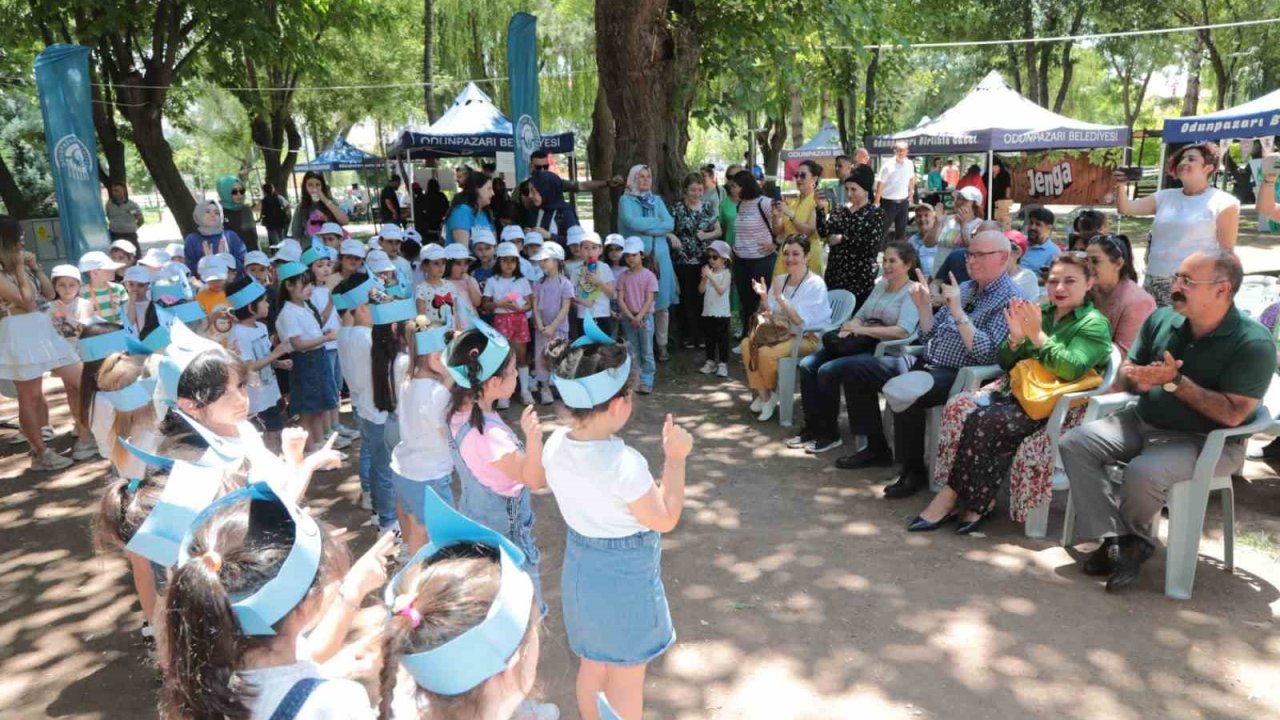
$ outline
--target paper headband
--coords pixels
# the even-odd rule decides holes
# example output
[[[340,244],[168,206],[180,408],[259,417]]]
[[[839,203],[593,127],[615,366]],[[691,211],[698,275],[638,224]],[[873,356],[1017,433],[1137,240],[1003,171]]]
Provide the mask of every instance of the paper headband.
[[[155,301],[163,297],[167,296],[190,301],[194,296],[191,286],[185,275],[180,274],[175,277],[169,276],[178,282],[153,282],[149,291],[151,300]]]
[[[520,567],[524,561],[524,554],[503,536],[461,515],[444,503],[432,488],[424,487],[425,497],[424,516],[431,541],[419,550],[387,586],[384,598],[389,609],[394,607],[396,596],[408,590],[401,587],[406,571],[423,564],[442,550],[458,543],[476,543],[497,549],[500,557],[501,577],[498,591],[484,620],[446,643],[430,650],[401,656],[399,662],[413,677],[418,686],[441,695],[459,695],[479,685],[489,678],[505,670],[512,655],[519,647],[528,629],[534,596],[532,580]]]
[[[174,322],[169,329],[170,341],[160,362],[158,370],[164,398],[171,403],[176,402],[178,383],[182,373],[198,355],[206,351],[222,348],[217,343],[197,335],[181,322]]]
[[[631,369],[631,358],[629,354],[620,366],[600,371],[582,378],[565,378],[553,372],[551,378],[566,406],[576,409],[590,409],[613,398],[623,388],[630,377]],[[587,315],[583,320],[583,336],[572,343],[571,347],[577,348],[592,345],[615,345],[615,341],[599,327],[591,316]]]
[[[102,360],[114,353],[127,351],[129,335],[125,330],[118,330],[86,338],[80,338],[77,343],[78,354],[83,362],[92,362]]]
[[[301,256],[300,261],[301,264],[308,267],[319,260],[328,260],[329,258],[327,246],[315,247],[314,245],[306,250]],[[313,243],[318,239],[313,236]]]
[[[157,317],[161,326],[168,327],[173,324],[173,320],[179,320],[184,323],[192,323],[204,319],[207,315],[199,303],[192,300],[188,300],[168,307],[157,304],[156,309]]]
[[[390,302],[370,305],[373,325],[383,325],[410,320],[417,315],[416,302],[411,299],[401,299]]]
[[[190,547],[196,530],[222,508],[247,499],[251,502],[276,503],[285,510],[293,524],[294,536],[292,547],[276,575],[248,597],[233,600],[232,604],[242,635],[265,636],[275,635],[273,625],[291,612],[306,596],[318,572],[322,553],[322,535],[316,521],[292,503],[281,499],[268,483],[253,483],[245,488],[229,493],[206,507],[191,522],[181,542],[177,561],[180,566],[190,560]]]
[[[131,336],[127,339],[127,351],[132,354],[139,355],[144,355],[158,353],[164,351],[170,343],[171,333],[167,327],[157,326],[144,338],[138,339]]]
[[[266,294],[266,288],[255,280],[228,297],[228,302],[234,310],[239,310],[250,305]]]
[[[417,331],[414,336],[416,354],[420,356],[443,351],[447,345],[446,336],[452,325],[452,315],[449,306],[445,305],[441,308],[443,321],[441,325]]]
[[[502,366],[511,351],[507,338],[477,316],[472,319],[472,329],[481,332],[488,340],[485,348],[479,355],[480,372],[477,379],[481,384],[492,377]],[[466,365],[458,366],[448,365],[446,368],[457,384],[473,390]],[[468,333],[460,333],[450,344],[449,355],[452,355],[452,348]]]
[[[375,290],[382,287],[382,283],[374,276],[369,276],[366,280],[356,287],[341,294],[333,296],[336,310],[349,310],[359,305],[368,303],[370,294]],[[339,307],[339,299],[343,306]]]
[[[222,469],[197,465],[180,461],[169,461],[171,465],[168,479],[157,503],[126,545],[127,550],[166,567],[173,567],[178,563],[180,546],[188,529],[201,510],[213,501],[222,484]],[[120,439],[132,452],[137,448]]]
[[[280,282],[287,280],[307,272],[307,267],[299,262],[290,261],[280,265],[277,269],[277,277]]]
[[[105,400],[118,412],[130,412],[151,404],[157,383],[157,378],[144,378],[136,381],[116,391],[99,391]]]

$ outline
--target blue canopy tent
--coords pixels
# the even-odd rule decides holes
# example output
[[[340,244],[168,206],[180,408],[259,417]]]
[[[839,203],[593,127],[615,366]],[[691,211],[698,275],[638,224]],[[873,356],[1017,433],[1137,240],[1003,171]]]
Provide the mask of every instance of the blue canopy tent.
[[[388,147],[388,156],[415,159],[450,157],[493,156],[498,152],[513,152],[513,127],[511,122],[494,104],[490,97],[472,83],[468,83],[445,114],[426,129],[404,128]],[[575,139],[573,133],[543,134],[543,148],[550,153],[573,153]]]
[[[1228,139],[1252,139],[1280,135],[1280,88],[1267,94],[1239,105],[1204,115],[1166,119],[1163,123],[1160,165],[1159,187],[1163,188],[1166,177],[1164,165],[1168,145]]]
[[[344,170],[357,170],[383,166],[384,160],[349,143],[344,136],[338,136],[331,146],[318,154],[311,161],[295,166],[295,172],[306,172],[310,171],[329,172]]]

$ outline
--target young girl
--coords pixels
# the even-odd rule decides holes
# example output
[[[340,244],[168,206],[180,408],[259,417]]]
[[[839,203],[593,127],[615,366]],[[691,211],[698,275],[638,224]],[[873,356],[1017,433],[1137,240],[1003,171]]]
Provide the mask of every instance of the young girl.
[[[445,248],[445,277],[449,280],[454,306],[454,319],[455,329],[461,331],[470,327],[471,318],[475,316],[483,301],[481,288],[476,278],[468,273],[474,259],[465,246],[455,243]]]
[[[572,281],[583,262],[581,243],[585,234],[584,230],[579,224],[569,228],[565,233],[565,247],[567,255],[565,266],[565,275]]]
[[[77,268],[88,277],[89,283],[83,291],[83,295],[90,305],[92,314],[100,321],[117,323],[121,322],[121,310],[128,297],[122,285],[114,282],[115,272],[124,266],[112,260],[100,251],[90,251],[81,256]]]
[[[595,233],[585,233],[579,245],[582,262],[577,266],[576,271],[571,271],[569,278],[575,289],[578,325],[580,330],[584,318],[591,316],[594,320],[610,336],[614,331],[611,304],[611,299],[615,297],[614,275],[606,263],[600,261],[602,246],[599,235]]]
[[[423,315],[405,324],[404,341],[409,350],[406,372],[396,385],[399,433],[399,440],[392,452],[391,465],[401,532],[410,552],[414,553],[426,543],[424,496],[427,488],[433,490],[450,505],[454,504],[452,486],[453,461],[450,453],[446,423],[452,382],[444,368],[441,357],[452,322],[447,309],[444,316],[437,324]]]
[[[152,453],[159,446],[161,437],[158,431],[158,419],[152,399],[155,382],[143,382],[147,373],[147,356],[122,353],[115,353],[102,360],[93,382],[97,390],[93,402],[104,401],[107,406],[101,417],[110,416],[109,424],[98,441],[103,457],[107,458],[118,476],[130,480],[142,478],[147,470],[145,464],[126,449],[117,439],[123,438],[136,447]],[[95,409],[95,422],[99,418]]]
[[[350,562],[344,547],[321,525],[289,500],[281,498],[264,482],[225,495],[199,514],[184,540],[165,602],[166,659],[161,665],[164,676],[160,703],[165,715],[184,718],[237,717],[264,720],[275,717],[364,719],[373,717],[367,694],[360,684],[346,679],[325,678],[316,662],[298,658],[299,636],[319,623],[326,603],[326,587],[344,575]]]
[[[625,242],[623,237],[619,234],[615,233],[611,233],[606,238],[604,249],[604,255],[606,263],[614,273],[616,275],[626,269],[622,256]]]
[[[534,320],[536,333],[534,347],[535,375],[540,387],[540,402],[545,405],[553,403],[554,399],[550,384],[549,366],[543,353],[553,339],[567,339],[569,335],[568,318],[573,299],[573,288],[568,279],[563,276],[563,251],[558,244],[545,244],[533,259],[539,263],[544,275],[535,287],[533,298]]]
[[[528,365],[528,344],[531,338],[525,314],[531,307],[532,289],[529,282],[520,272],[518,251],[512,243],[502,243],[497,249],[498,273],[485,282],[483,311],[494,314],[493,326],[507,338],[514,347],[521,391],[521,401],[526,405],[533,405],[532,389]],[[499,409],[506,409],[507,405],[505,399],[497,404]]]
[[[50,302],[49,315],[58,333],[74,345],[83,327],[89,324],[92,314],[89,301],[80,296],[82,283],[79,270],[75,266],[63,264],[53,267],[50,276],[56,297]]]
[[[338,314],[334,309],[328,282],[332,273],[332,263],[326,250],[312,247],[303,253],[301,263],[310,270],[314,279],[314,287],[309,302],[319,313],[322,331],[327,333],[331,331],[335,333],[335,340],[323,344],[324,356],[331,366],[335,394],[340,394],[342,381],[336,338],[336,333],[339,326]],[[339,422],[339,408],[335,408],[325,414],[325,434],[331,431],[335,431],[348,441],[358,437],[358,431],[343,425]]]
[[[447,259],[446,249],[436,244],[429,244],[420,251],[422,260],[420,265],[423,275],[423,280],[415,289],[414,295],[419,315],[425,315],[434,323],[444,316],[444,307],[458,295],[459,291],[450,280],[446,278],[446,272],[452,269],[451,261]]]
[[[699,372],[709,375],[713,373],[722,378],[728,378],[727,364],[728,360],[731,305],[730,300],[731,274],[728,268],[731,250],[726,242],[717,240],[710,243],[706,252],[707,265],[702,267],[698,292],[703,293],[702,321],[703,325],[703,336],[706,340],[706,361]]]
[[[139,334],[146,321],[147,309],[150,305],[149,294],[152,278],[150,271],[145,266],[135,265],[125,270],[123,279],[128,298],[123,309],[125,328],[135,335]]]
[[[627,238],[623,257],[627,267],[618,280],[620,294],[619,305],[622,318],[622,335],[629,347],[637,350],[640,360],[638,393],[644,395],[651,394],[656,372],[653,343],[654,337],[654,307],[658,290],[657,276],[645,265],[644,244],[640,237]]]
[[[475,279],[481,286],[498,271],[495,254],[495,238],[492,232],[486,228],[475,228],[471,238],[471,250],[477,260],[473,265],[470,272]]]
[[[497,401],[508,399],[514,393],[517,380],[513,353],[506,338],[481,320],[475,319],[475,327],[456,336],[447,347],[446,367],[454,381],[449,409],[451,440],[455,468],[460,476],[461,495],[459,509],[465,516],[498,532],[513,542],[526,555],[523,567],[534,581],[539,607],[543,607],[539,577],[540,553],[533,539],[534,514],[530,501],[530,491],[546,487],[541,459],[542,445],[540,422],[532,405],[526,407],[521,416],[521,425],[529,442],[523,448],[515,434],[493,410]]]
[[[119,477],[109,482],[100,501],[98,512],[94,519],[93,540],[97,553],[125,552],[143,616],[141,634],[145,642],[152,642],[154,637],[154,623],[158,622],[157,609],[158,601],[164,593],[167,579],[167,569],[125,549],[137,530],[150,514],[165,487],[166,476],[160,475],[147,478],[129,479]]]
[[[603,691],[622,717],[641,718],[646,665],[674,643],[675,634],[661,577],[661,534],[673,530],[681,517],[685,486],[685,460],[692,448],[692,437],[667,414],[662,431],[665,460],[661,485],[656,485],[644,458],[616,436],[632,414],[627,351],[594,328],[585,329],[594,342],[575,348],[562,339],[549,348],[557,386],[572,417],[571,427],[554,430],[542,456],[547,481],[568,527],[561,588],[565,626],[571,650],[581,658],[576,694],[582,719],[598,720],[597,693]]]
[[[312,443],[323,437],[326,426],[326,414],[339,406],[332,373],[333,367],[322,346],[337,339],[337,330],[323,331],[321,316],[309,302],[314,288],[314,278],[304,266],[298,263],[286,263],[277,270],[280,283],[277,295],[281,303],[276,322],[278,338],[289,344],[292,363],[290,370],[290,412],[301,416],[300,421]],[[334,448],[344,447],[350,442],[340,437],[335,442]]]
[[[284,342],[273,345],[265,323],[269,310],[267,289],[251,277],[244,277],[229,286],[229,301],[238,324],[233,328],[231,349],[246,363],[248,373],[249,417],[265,432],[268,447],[278,448],[284,419],[279,406],[281,395],[274,368],[290,369],[291,360],[280,359],[288,353],[289,347]]]

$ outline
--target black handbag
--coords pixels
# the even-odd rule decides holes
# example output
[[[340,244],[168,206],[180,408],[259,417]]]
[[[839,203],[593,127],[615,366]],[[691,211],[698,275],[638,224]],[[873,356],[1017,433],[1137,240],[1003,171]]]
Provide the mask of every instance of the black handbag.
[[[873,353],[880,341],[878,338],[862,335],[847,335],[841,338],[839,328],[823,333],[822,340],[823,348],[831,358],[836,358],[865,353]],[[867,325],[880,325],[873,320],[863,323]]]

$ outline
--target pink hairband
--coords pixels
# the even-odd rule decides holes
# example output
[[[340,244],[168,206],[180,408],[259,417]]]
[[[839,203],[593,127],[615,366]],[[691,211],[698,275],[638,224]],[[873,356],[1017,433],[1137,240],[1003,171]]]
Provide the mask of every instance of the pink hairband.
[[[409,606],[400,611],[398,614],[409,619],[411,623],[412,628],[416,629],[421,623],[423,619],[421,613],[411,606]]]

